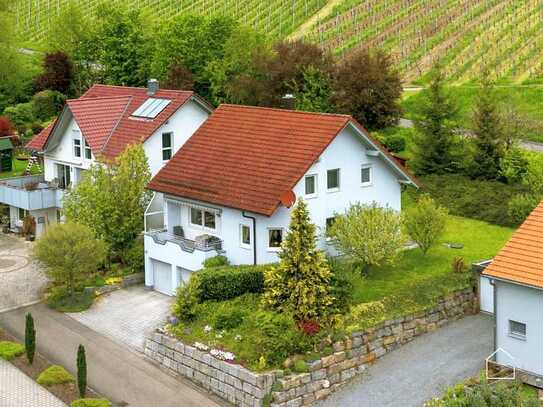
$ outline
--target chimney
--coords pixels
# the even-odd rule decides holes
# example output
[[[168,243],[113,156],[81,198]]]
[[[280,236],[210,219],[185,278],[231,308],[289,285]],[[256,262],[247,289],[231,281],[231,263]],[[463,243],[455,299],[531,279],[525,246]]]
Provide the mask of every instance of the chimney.
[[[159,89],[159,81],[156,79],[149,79],[148,84],[148,88],[147,93],[149,96],[153,96]]]
[[[281,102],[281,106],[283,109],[287,109],[294,110],[295,108],[296,97],[292,94],[285,94],[282,98]]]

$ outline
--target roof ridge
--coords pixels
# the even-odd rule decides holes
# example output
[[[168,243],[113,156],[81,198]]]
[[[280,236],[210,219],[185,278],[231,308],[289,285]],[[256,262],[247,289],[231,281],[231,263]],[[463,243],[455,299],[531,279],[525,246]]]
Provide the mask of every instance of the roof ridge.
[[[75,99],[67,99],[66,102],[71,102],[69,103],[78,102],[83,102],[99,100],[110,99],[121,99],[130,98],[133,96],[131,95],[119,95],[117,96],[110,96],[86,97],[82,97]]]
[[[243,108],[265,110],[276,111],[285,113],[308,114],[308,115],[321,116],[342,117],[350,120],[354,120],[352,115],[336,113],[318,112],[313,112],[300,110],[290,109],[286,109],[274,107],[258,106],[244,105],[240,105],[228,103],[221,103],[217,109],[218,109],[222,106]]]
[[[92,87],[87,90],[87,92],[91,89],[95,87],[111,88],[126,89],[127,89],[147,90],[147,87],[128,86],[116,85],[101,84],[97,83],[98,84],[93,84]],[[179,93],[195,93],[194,90],[185,90],[175,89],[159,88],[158,91],[178,92]]]

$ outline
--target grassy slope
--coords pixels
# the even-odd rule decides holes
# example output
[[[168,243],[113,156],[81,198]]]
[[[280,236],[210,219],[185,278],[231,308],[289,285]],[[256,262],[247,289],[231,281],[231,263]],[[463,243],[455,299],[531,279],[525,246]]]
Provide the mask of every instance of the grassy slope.
[[[0,172],[0,179],[6,178],[15,177],[23,175],[27,165],[27,161],[21,161],[17,160],[14,158],[12,162],[12,171],[6,172]]]
[[[532,121],[543,123],[543,87],[537,86],[505,86],[496,88],[495,93],[498,101],[511,105],[527,118]],[[458,109],[459,119],[459,125],[465,128],[471,128],[471,119],[476,98],[478,88],[473,86],[452,86],[447,89],[451,97]],[[419,92],[406,92],[402,102],[402,106],[405,112],[404,116],[411,119],[415,117],[420,108],[423,98],[423,94],[420,90]],[[543,128],[539,131],[533,131],[527,136],[530,140],[543,142]]]

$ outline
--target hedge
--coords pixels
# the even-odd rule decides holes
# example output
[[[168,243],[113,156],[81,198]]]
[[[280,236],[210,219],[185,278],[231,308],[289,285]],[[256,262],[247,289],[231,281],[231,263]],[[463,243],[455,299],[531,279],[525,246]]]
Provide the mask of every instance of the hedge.
[[[213,300],[222,301],[237,297],[246,293],[261,293],[264,288],[264,271],[271,265],[241,265],[239,266],[225,266],[221,267],[204,269],[197,272],[193,277],[197,277],[199,289],[199,302]]]

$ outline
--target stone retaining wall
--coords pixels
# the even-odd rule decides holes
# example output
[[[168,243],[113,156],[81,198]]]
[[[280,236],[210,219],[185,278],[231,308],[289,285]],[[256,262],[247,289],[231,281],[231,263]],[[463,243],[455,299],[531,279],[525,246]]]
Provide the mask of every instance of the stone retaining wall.
[[[156,333],[146,340],[145,355],[175,374],[179,374],[200,384],[205,388],[236,405],[243,406],[259,407],[270,402],[272,407],[293,407],[312,404],[316,400],[323,399],[349,381],[352,377],[365,371],[368,366],[387,353],[410,341],[421,334],[432,331],[451,321],[477,310],[477,298],[472,289],[465,289],[441,299],[435,307],[416,314],[387,321],[373,328],[352,333],[346,340],[333,343],[333,353],[309,364],[309,372],[284,376],[282,371],[257,374],[237,365],[219,360],[210,355],[164,334]]]

